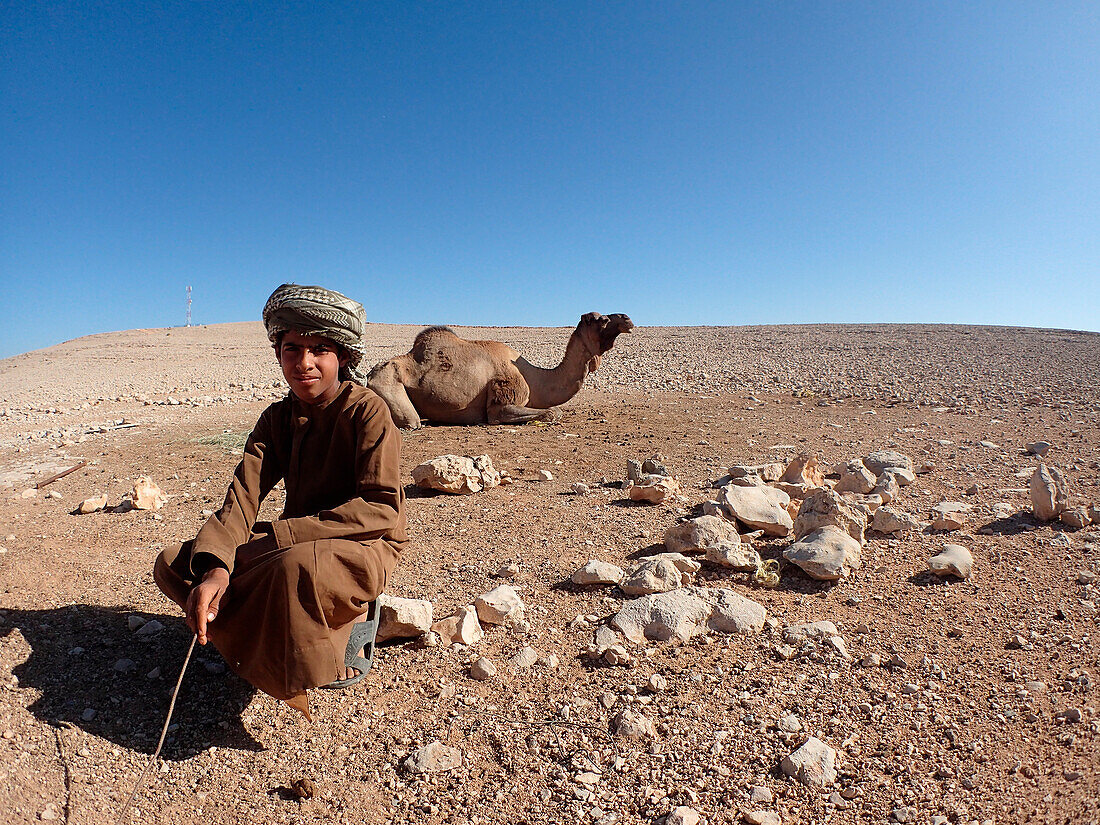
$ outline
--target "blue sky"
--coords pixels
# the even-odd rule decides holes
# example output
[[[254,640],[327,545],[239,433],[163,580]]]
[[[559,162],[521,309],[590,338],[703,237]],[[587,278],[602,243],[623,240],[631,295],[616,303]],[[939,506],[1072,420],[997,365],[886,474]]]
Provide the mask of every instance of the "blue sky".
[[[642,325],[850,322],[931,322],[1001,324],[1100,330],[1100,6],[1094,3],[624,2],[16,3],[0,9],[0,358],[98,331],[183,324],[186,286],[193,285],[196,324],[257,319],[265,297],[282,281],[330,285],[361,300],[377,322],[567,326],[586,311],[625,312]]]

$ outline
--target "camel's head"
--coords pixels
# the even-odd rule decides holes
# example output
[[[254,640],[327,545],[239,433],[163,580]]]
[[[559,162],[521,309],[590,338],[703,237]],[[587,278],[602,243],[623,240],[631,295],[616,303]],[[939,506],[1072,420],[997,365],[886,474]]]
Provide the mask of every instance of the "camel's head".
[[[613,314],[609,316],[593,312],[582,315],[576,331],[581,338],[591,356],[589,371],[595,371],[599,363],[599,356],[608,351],[614,346],[615,340],[619,334],[631,332],[634,327],[633,323],[626,314]]]

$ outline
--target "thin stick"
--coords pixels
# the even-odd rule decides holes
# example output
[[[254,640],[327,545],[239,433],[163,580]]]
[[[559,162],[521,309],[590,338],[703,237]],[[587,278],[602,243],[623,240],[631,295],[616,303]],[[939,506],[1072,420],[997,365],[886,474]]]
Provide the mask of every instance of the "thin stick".
[[[192,639],[171,697],[171,701],[161,734],[155,750],[138,780],[132,793],[123,807],[115,825],[122,825],[123,820],[143,783],[150,769],[159,756],[165,739],[185,672],[188,665],[197,640],[197,633]]]
[[[75,466],[54,475],[42,481],[35,484],[34,489],[40,489],[86,466],[87,466],[88,461],[83,461]]]

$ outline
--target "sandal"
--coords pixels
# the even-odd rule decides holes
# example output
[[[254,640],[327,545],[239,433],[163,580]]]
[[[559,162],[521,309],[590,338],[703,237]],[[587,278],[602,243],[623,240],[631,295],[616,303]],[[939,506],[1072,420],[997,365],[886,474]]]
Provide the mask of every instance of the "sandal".
[[[354,668],[360,671],[354,676],[346,679],[338,680],[323,686],[330,689],[340,689],[352,686],[362,681],[372,667],[375,647],[375,640],[379,623],[379,610],[377,600],[368,603],[367,618],[357,622],[351,632],[345,654],[345,667]],[[361,649],[363,654],[358,654]]]

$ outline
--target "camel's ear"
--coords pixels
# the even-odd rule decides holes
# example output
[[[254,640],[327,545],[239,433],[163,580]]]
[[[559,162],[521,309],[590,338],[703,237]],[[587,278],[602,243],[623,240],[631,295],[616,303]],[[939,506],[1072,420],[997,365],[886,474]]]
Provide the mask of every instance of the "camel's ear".
[[[608,320],[606,317],[599,313],[595,312],[588,312],[581,316],[580,323],[583,325],[598,324],[601,326],[605,326]]]

